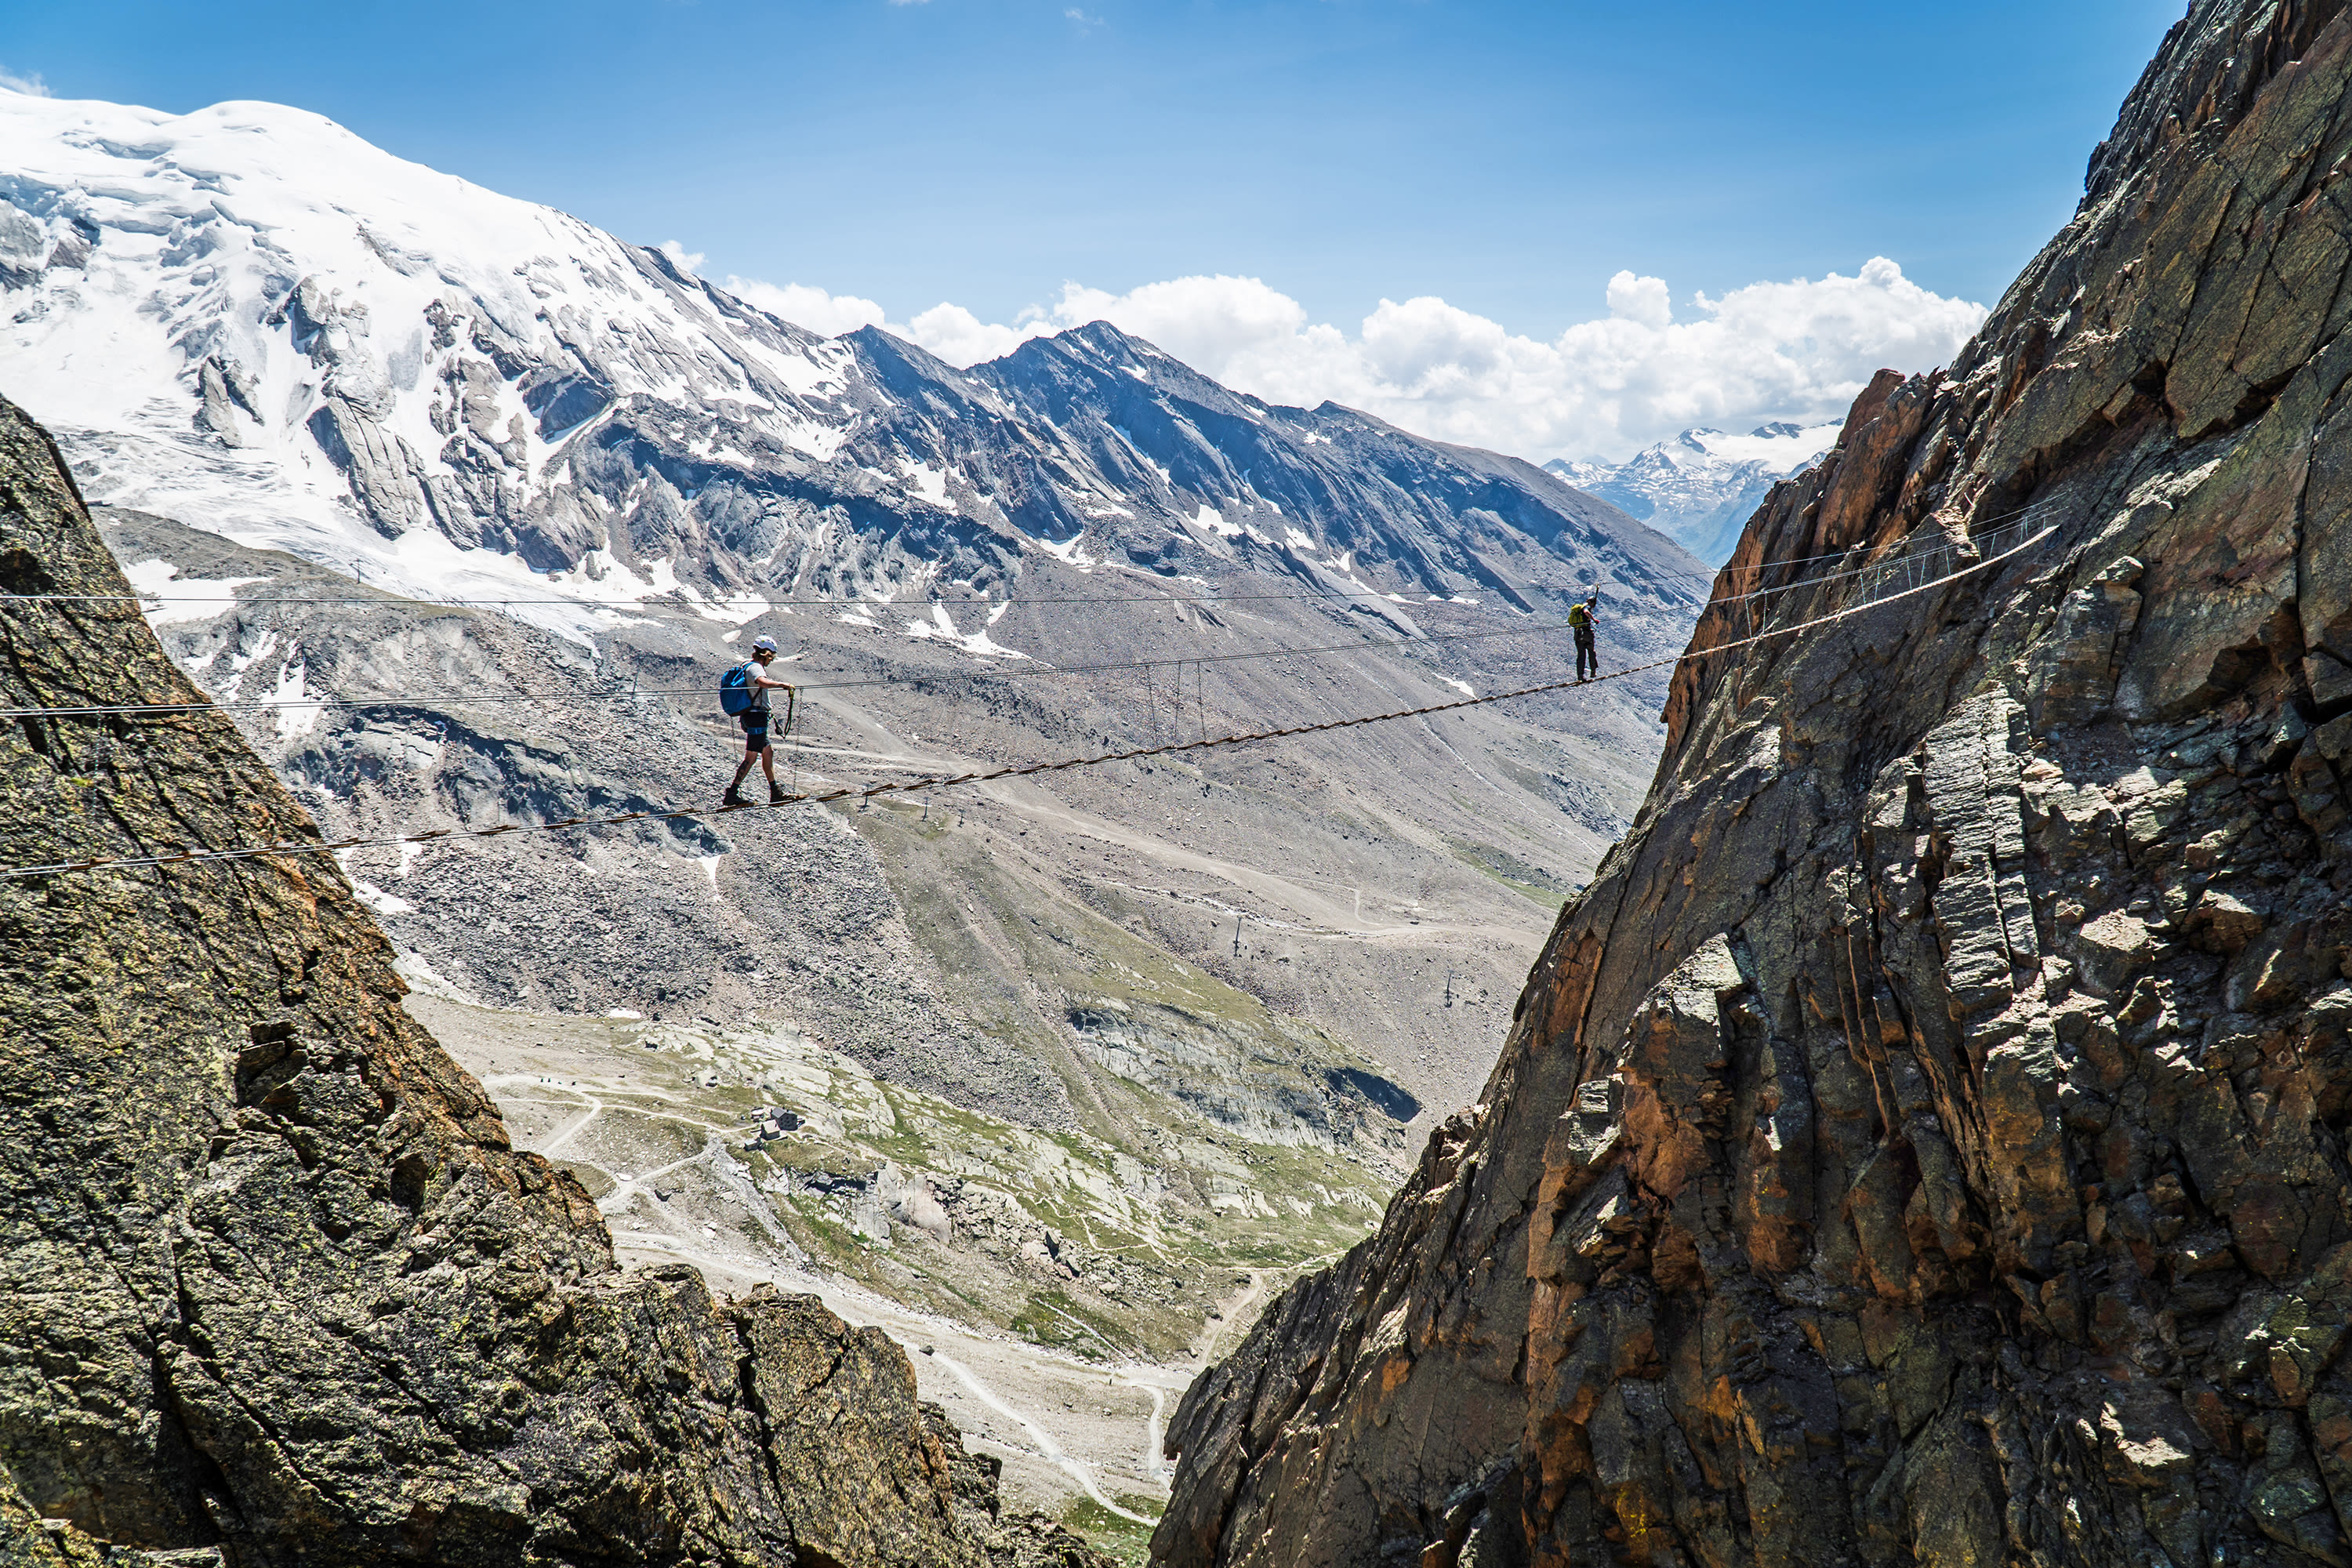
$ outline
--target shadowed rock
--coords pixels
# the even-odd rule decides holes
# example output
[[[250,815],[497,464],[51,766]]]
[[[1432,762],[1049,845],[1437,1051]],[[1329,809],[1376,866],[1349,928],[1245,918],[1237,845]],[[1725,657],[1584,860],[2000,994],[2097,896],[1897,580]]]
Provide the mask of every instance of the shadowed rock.
[[[390,949],[326,855],[0,881],[0,1560],[99,1562],[102,1543],[234,1563],[956,1564],[1099,1562],[1049,1523],[997,1521],[992,1462],[970,1457],[938,1410],[919,1405],[907,1357],[877,1331],[849,1328],[814,1300],[763,1291],[718,1303],[688,1268],[619,1273],[597,1212],[572,1177],[512,1147],[489,1100],[402,1009]],[[315,838],[315,828],[223,717],[12,721],[0,736],[0,863]],[[131,604],[50,601],[6,605],[0,706],[197,701]],[[50,445],[17,409],[0,402],[0,593],[72,595],[127,593]]]

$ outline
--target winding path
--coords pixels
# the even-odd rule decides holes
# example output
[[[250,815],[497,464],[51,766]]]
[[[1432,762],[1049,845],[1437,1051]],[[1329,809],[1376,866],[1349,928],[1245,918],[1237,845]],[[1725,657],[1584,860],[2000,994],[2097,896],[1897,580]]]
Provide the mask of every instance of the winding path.
[[[1068,1451],[1045,1426],[993,1387],[968,1363],[934,1342],[950,1334],[964,1335],[1058,1377],[1079,1373],[1142,1393],[1151,1402],[1142,1435],[1142,1475],[1163,1484],[1173,1469],[1162,1453],[1170,1395],[1178,1394],[1213,1363],[1230,1326],[1242,1325],[1265,1294],[1270,1277],[1255,1268],[1209,1323],[1198,1351],[1185,1363],[1087,1366],[906,1307],[816,1270],[724,1145],[737,1128],[608,1098],[669,1100],[658,1089],[553,1083],[541,1074],[512,1073],[485,1077],[485,1088],[506,1091],[505,1103],[557,1107],[580,1112],[543,1140],[526,1144],[551,1157],[608,1115],[674,1122],[704,1133],[702,1149],[646,1172],[621,1175],[593,1160],[574,1159],[603,1172],[614,1186],[596,1205],[609,1222],[630,1213],[649,1183],[689,1166],[703,1165],[722,1193],[758,1221],[767,1239],[786,1260],[781,1268],[754,1256],[730,1256],[708,1249],[679,1231],[660,1205],[647,1205],[640,1217],[658,1229],[634,1225],[615,1241],[664,1253],[719,1272],[771,1278],[788,1288],[809,1289],[848,1322],[880,1329],[920,1359],[934,1362],[983,1405],[1026,1434],[1033,1456],[1066,1474],[1090,1500],[1117,1518],[1147,1527],[1156,1521],[1123,1506],[1105,1492],[1091,1464]]]
[[[1046,1429],[998,1395],[961,1362],[934,1347],[929,1355],[961,1381],[981,1403],[1018,1424],[1029,1434],[1043,1457],[1072,1477],[1093,1501],[1116,1516],[1148,1527],[1157,1522],[1153,1520],[1123,1508],[1102,1493],[1085,1462],[1067,1453]],[[1155,1416],[1159,1406],[1155,1398]]]

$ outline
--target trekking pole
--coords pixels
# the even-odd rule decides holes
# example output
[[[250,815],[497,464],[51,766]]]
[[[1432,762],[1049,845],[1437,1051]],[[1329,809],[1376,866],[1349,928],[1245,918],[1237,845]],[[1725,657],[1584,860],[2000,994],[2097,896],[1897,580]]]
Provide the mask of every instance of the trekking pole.
[[[796,716],[797,686],[788,684],[785,688],[787,707],[782,738],[782,747],[787,752],[789,793],[797,795],[797,763],[796,751],[792,744],[792,736]]]

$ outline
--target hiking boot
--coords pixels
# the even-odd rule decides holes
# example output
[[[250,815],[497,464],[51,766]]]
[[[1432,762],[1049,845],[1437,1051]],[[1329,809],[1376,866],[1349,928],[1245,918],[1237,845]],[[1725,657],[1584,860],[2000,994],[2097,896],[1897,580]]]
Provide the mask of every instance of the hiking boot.
[[[790,797],[786,791],[772,783],[770,786],[769,804],[773,805],[785,803]]]
[[[722,797],[721,809],[740,807],[749,804],[740,795],[738,787],[730,787]]]

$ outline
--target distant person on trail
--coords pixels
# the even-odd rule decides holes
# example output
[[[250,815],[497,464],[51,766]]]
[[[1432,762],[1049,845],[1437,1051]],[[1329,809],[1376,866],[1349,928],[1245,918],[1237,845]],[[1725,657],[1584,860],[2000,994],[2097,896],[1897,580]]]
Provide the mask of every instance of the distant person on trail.
[[[766,668],[777,657],[778,646],[771,637],[761,636],[755,639],[751,658],[730,675],[722,687],[722,699],[730,687],[749,690],[748,703],[736,712],[746,739],[745,753],[722,800],[722,807],[738,807],[749,805],[738,792],[755,760],[761,765],[769,786],[770,804],[778,804],[787,798],[774,780],[773,752],[769,731],[771,718],[769,693],[772,689],[793,692],[791,683],[769,675]]]
[[[1600,673],[1595,641],[1595,630],[1598,594],[1596,589],[1584,602],[1571,605],[1568,613],[1568,620],[1574,635],[1577,656],[1577,681],[1583,684],[1588,679],[1588,666],[1591,677],[1597,678]]]

